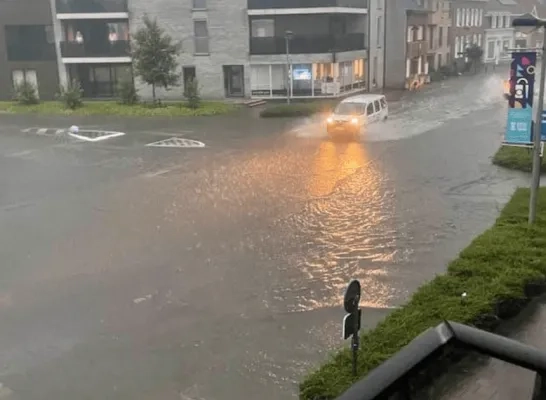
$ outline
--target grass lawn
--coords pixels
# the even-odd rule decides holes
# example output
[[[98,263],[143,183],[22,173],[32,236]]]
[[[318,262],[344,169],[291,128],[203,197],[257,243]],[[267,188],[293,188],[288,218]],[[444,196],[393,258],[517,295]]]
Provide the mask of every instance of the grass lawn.
[[[61,102],[53,101],[44,101],[37,105],[26,106],[11,102],[0,102],[0,112],[15,113],[28,113],[54,115],[77,115],[81,116],[94,115],[140,116],[164,116],[168,117],[187,116],[206,116],[226,114],[237,109],[236,105],[220,102],[203,102],[199,108],[195,109],[188,108],[184,103],[165,103],[159,107],[154,107],[145,104],[129,105],[123,105],[113,101],[94,101],[84,102],[83,107],[73,110],[67,109]]]
[[[272,104],[261,111],[260,116],[264,118],[299,117],[304,117],[323,112],[331,112],[335,106],[340,101],[324,100],[314,100],[316,101],[300,102],[294,102],[290,104],[282,103]]]
[[[407,304],[393,312],[375,328],[363,334],[358,362],[361,377],[397,352],[427,328],[436,326],[445,319],[473,325],[485,329],[493,329],[492,316],[507,318],[520,311],[528,299],[527,289],[534,283],[543,283],[546,278],[546,189],[541,189],[537,223],[531,227],[527,224],[527,215],[529,190],[519,188],[504,209],[494,226],[475,239],[449,266],[445,275],[438,276],[418,289]],[[334,399],[355,382],[351,372],[351,359],[348,349],[344,349],[331,357],[324,365],[304,379],[300,386],[300,398],[308,400],[319,399]],[[466,301],[462,304],[461,295],[465,291],[468,295]],[[429,368],[429,372],[438,370],[437,366]]]
[[[532,169],[532,150],[526,148],[507,146],[501,146],[493,158],[493,164],[506,168],[530,172]],[[546,172],[546,160],[544,157],[541,167],[541,172]]]

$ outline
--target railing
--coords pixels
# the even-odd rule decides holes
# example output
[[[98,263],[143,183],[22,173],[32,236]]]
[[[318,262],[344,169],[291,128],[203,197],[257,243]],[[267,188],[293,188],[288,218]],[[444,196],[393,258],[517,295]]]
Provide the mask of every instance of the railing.
[[[306,54],[340,52],[365,49],[365,33],[355,33],[341,36],[323,35],[311,35],[307,36],[301,35],[297,35],[290,39],[289,46],[289,50],[290,54]],[[255,55],[263,55],[286,54],[286,41],[284,37],[279,36],[275,37],[250,37],[250,54]]]
[[[66,58],[75,57],[81,58],[92,57],[126,57],[130,56],[130,42],[128,41],[117,40],[112,42],[86,42],[82,43],[72,42],[61,42],[61,55]]]
[[[367,9],[368,7],[368,0],[248,0],[247,5],[248,9],[272,9],[295,8],[305,8],[328,7],[362,8]]]
[[[128,4],[127,0],[88,0],[84,1],[80,0],[56,0],[56,11],[58,14],[81,13],[111,13],[128,12]]]
[[[546,399],[546,352],[501,336],[454,322],[444,322],[435,328],[431,328],[421,334],[395,355],[373,370],[363,379],[355,384],[336,400],[368,400],[391,399],[397,398],[411,400],[411,395],[409,382],[425,365],[445,350],[446,346],[454,346],[478,352],[536,372],[535,385],[532,400]]]
[[[407,57],[410,58],[414,58],[427,55],[429,50],[429,42],[425,40],[419,40],[421,41],[416,41],[408,42],[407,45]]]
[[[56,60],[56,53],[54,44],[37,44],[32,46],[10,45],[7,48],[7,55],[8,61],[49,61]]]

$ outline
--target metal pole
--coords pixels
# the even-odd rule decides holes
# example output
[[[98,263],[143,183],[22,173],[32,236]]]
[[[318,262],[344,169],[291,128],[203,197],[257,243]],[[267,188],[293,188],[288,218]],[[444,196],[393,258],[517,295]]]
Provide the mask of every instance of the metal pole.
[[[546,40],[546,30],[543,25],[544,37],[542,47],[541,71],[540,74],[538,103],[536,106],[537,111],[536,112],[534,128],[533,132],[534,136],[533,145],[533,156],[532,175],[531,190],[529,208],[529,216],[528,220],[529,224],[534,224],[536,217],[536,212],[538,200],[538,193],[540,185],[541,163],[540,149],[541,145],[541,123],[544,100],[546,69],[546,59],[544,56],[544,52]]]
[[[359,322],[360,313],[358,308],[353,314],[353,334],[351,342],[352,356],[352,368],[353,376],[357,377],[358,373],[358,361],[359,339]]]
[[[285,36],[286,50],[287,71],[287,104],[290,104],[291,78],[290,57],[290,52],[289,43],[290,41],[288,36]]]

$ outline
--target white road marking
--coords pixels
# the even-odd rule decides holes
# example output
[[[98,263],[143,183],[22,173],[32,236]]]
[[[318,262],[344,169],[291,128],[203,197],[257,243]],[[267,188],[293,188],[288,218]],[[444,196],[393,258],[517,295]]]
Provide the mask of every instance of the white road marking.
[[[147,300],[151,299],[152,297],[152,295],[147,295],[147,296],[139,298],[134,299],[133,302],[134,304],[138,304]]]
[[[13,391],[8,388],[1,383],[0,384],[0,399],[6,399],[12,395],[13,393]]]
[[[64,133],[65,133],[66,130],[64,129],[57,129],[55,133],[55,135],[60,135]]]
[[[194,140],[175,137],[170,138],[166,139],[156,142],[150,143],[145,146],[150,147],[158,147],[179,148],[204,148],[205,144],[202,142]]]
[[[43,135],[47,133],[48,129],[49,128],[41,128],[37,130],[36,134],[41,135]]]
[[[69,135],[75,138],[85,141],[92,142],[96,142],[118,137],[125,135],[125,132],[103,131],[85,130],[81,130],[77,133],[69,132]],[[103,135],[96,137],[88,137],[84,135],[87,132],[99,132],[103,134]]]

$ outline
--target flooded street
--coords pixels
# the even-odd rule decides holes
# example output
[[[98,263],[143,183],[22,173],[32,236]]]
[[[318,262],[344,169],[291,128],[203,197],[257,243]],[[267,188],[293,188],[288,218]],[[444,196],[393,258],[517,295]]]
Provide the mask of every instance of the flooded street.
[[[501,142],[506,113],[500,74],[448,80],[392,102],[389,120],[371,127],[359,143],[328,140],[321,119],[274,121],[237,117],[181,122],[177,120],[64,119],[0,116],[0,184],[10,189],[0,194],[0,253],[5,264],[0,273],[0,381],[21,399],[227,400],[244,398],[281,399],[296,397],[298,380],[341,345],[342,293],[350,279],[360,279],[363,289],[363,324],[369,329],[405,300],[419,285],[445,270],[447,263],[482,230],[491,225],[516,186],[527,184],[523,176],[496,169],[489,161]],[[126,132],[124,136],[93,144],[20,134],[29,126],[63,127],[74,124]],[[146,144],[178,134],[205,143],[200,149],[146,148]]]

